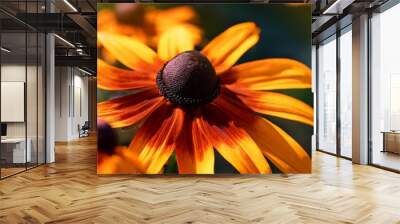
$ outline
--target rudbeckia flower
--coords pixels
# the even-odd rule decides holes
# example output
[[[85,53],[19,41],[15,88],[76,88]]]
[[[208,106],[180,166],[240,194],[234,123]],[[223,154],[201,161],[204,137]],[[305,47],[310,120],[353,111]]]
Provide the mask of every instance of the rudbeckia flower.
[[[180,26],[180,29],[186,29],[190,36],[187,36],[187,38],[191,38],[191,42],[196,44],[200,43],[202,33],[199,27],[195,25],[195,23],[197,16],[196,12],[192,8],[188,6],[179,6],[161,10],[159,9],[149,9],[147,13],[144,14],[144,21],[148,26],[152,27],[153,35],[148,44],[152,46],[157,46],[159,39],[162,35],[165,32],[172,28],[175,28],[176,26]]]
[[[240,173],[271,173],[269,161],[284,173],[306,173],[311,171],[311,162],[310,157],[300,144],[279,127],[260,115],[268,115],[303,123],[313,126],[313,108],[298,99],[269,90],[311,88],[311,71],[307,66],[295,60],[282,58],[263,59],[235,65],[241,56],[258,42],[260,30],[254,22],[246,22],[232,26],[211,41],[200,51],[194,50],[195,44],[191,42],[186,33],[178,29],[165,32],[160,38],[157,53],[139,41],[121,35],[105,33],[98,33],[98,39],[127,69],[117,68],[98,59],[98,87],[107,90],[134,90],[132,94],[98,103],[98,116],[109,123],[115,129],[139,124],[141,125],[129,146],[129,151],[136,155],[141,164],[144,173],[153,174],[160,173],[171,155],[175,152],[179,174],[214,174],[215,150]]]
[[[185,6],[174,7],[162,10],[150,8],[144,8],[137,4],[130,8],[131,14],[136,14],[140,15],[135,20],[144,21],[139,24],[128,24],[120,22],[118,18],[118,13],[111,9],[103,9],[98,12],[97,28],[99,32],[115,33],[118,34],[128,36],[137,40],[150,46],[157,46],[159,40],[163,33],[170,29],[176,29],[185,30],[189,35],[185,38],[190,38],[190,41],[196,44],[200,43],[202,34],[202,32],[199,27],[194,24],[197,16],[195,12],[191,7]],[[98,41],[98,47],[102,49],[102,57],[106,62],[113,63],[116,61],[115,57],[107,51],[103,49],[102,43]],[[132,6],[132,4],[120,3],[116,5],[122,8],[125,6]]]
[[[97,174],[113,174],[117,173],[121,174],[125,174],[142,173],[140,162],[138,161],[136,156],[132,152],[121,146],[117,146],[117,141],[116,136],[113,130],[110,125],[106,122],[99,119],[97,123],[98,143],[97,166]]]

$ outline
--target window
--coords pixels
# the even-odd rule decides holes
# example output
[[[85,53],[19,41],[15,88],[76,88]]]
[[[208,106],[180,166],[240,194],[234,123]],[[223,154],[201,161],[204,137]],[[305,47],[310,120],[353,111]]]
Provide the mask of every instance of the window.
[[[372,145],[370,156],[373,164],[397,170],[400,170],[400,105],[399,101],[400,89],[400,64],[398,59],[398,55],[400,51],[400,32],[398,28],[398,21],[400,21],[400,4],[399,4],[379,14],[375,14],[371,19],[371,79],[370,118],[371,122],[370,129]]]
[[[349,158],[353,157],[352,156],[352,38],[351,25],[349,27],[343,30],[340,39],[340,155]]]
[[[37,166],[41,164],[45,163],[45,67],[44,69],[46,55],[45,50],[45,35],[41,32],[8,14],[0,12],[0,16],[3,20],[0,24],[0,90],[1,94],[0,101],[0,121],[2,128],[2,137],[0,147],[0,178],[4,178]],[[0,7],[6,7],[22,16],[26,13],[38,13],[42,12],[40,6],[44,4],[44,1],[20,2],[16,3],[12,1],[0,2]]]
[[[336,36],[334,36],[325,43],[319,45],[318,52],[318,125],[318,149],[324,151],[332,153],[336,153],[336,131],[336,86],[336,78],[337,74],[336,67]]]

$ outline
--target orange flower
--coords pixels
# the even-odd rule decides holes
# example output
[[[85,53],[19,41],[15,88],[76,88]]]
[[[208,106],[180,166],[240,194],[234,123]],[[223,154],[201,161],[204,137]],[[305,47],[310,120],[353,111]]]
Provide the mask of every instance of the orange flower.
[[[311,171],[311,161],[309,155],[296,141],[280,128],[258,114],[269,115],[313,125],[313,109],[301,101],[286,95],[267,90],[311,88],[311,71],[307,66],[294,60],[281,58],[277,59],[265,59],[234,65],[244,53],[258,42],[260,29],[252,21],[232,26],[214,39],[200,52],[194,51],[194,43],[190,42],[189,33],[174,29],[166,31],[161,37],[158,46],[158,54],[144,44],[131,38],[115,34],[98,33],[99,40],[110,53],[131,70],[114,67],[98,58],[98,87],[107,90],[136,90],[133,94],[98,103],[98,116],[116,128],[124,127],[141,123],[140,127],[129,147],[130,152],[136,155],[142,166],[143,172],[151,174],[159,173],[173,152],[175,151],[179,174],[214,174],[214,148],[241,173],[272,173],[267,159],[274,164],[284,173],[303,173]]]
[[[117,16],[113,10],[107,9],[103,9],[98,12],[97,29],[102,32],[116,33],[120,34],[134,37],[139,40],[145,42],[146,40],[146,35],[143,29],[144,28],[132,26],[127,24],[120,23],[118,20]]]
[[[99,32],[116,33],[116,34],[125,35],[147,44],[150,46],[157,46],[160,38],[163,33],[170,29],[177,29],[181,32],[186,32],[190,34],[186,38],[190,38],[190,42],[196,44],[200,43],[202,33],[200,29],[196,26],[193,23],[197,15],[196,14],[193,9],[187,6],[174,7],[164,10],[148,8],[143,8],[138,4],[131,9],[137,11],[139,16],[137,20],[144,21],[140,24],[126,24],[122,23],[118,20],[117,13],[110,9],[103,9],[98,12],[97,28]],[[102,57],[106,62],[115,63],[116,59],[106,50],[102,49]],[[101,48],[103,47],[101,42],[98,42],[98,47]],[[125,3],[119,3],[122,8]],[[144,11],[144,13],[140,13],[140,11]],[[166,41],[165,39],[161,41]]]
[[[125,147],[116,147],[115,154],[110,155],[100,152],[99,151],[98,155],[97,174],[139,174],[144,172],[141,168],[141,164],[138,160],[135,154],[134,154]]]
[[[110,125],[104,121],[98,120],[97,130],[98,140],[97,169],[97,173],[100,174],[125,173],[129,174],[136,173],[142,173],[141,165],[136,156],[129,150],[125,147],[116,146],[117,144],[117,140],[116,135]]]
[[[144,20],[148,27],[152,27],[154,34],[150,39],[148,44],[151,46],[157,46],[159,39],[162,35],[162,34],[170,29],[180,26],[180,29],[187,29],[191,36],[186,36],[195,44],[200,43],[201,39],[201,30],[195,25],[193,23],[197,16],[195,11],[191,7],[187,6],[179,6],[163,10],[155,9],[150,9],[146,14],[145,12]]]

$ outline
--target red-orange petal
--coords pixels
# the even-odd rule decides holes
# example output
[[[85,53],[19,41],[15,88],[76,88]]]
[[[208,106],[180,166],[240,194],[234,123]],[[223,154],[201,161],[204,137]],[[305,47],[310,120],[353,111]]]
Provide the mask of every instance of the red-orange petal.
[[[103,120],[110,124],[114,128],[118,128],[130,126],[135,124],[140,121],[147,116],[161,105],[163,101],[163,97],[160,96],[156,88],[152,88],[138,93],[125,96],[102,102],[97,104],[98,115],[99,119]]]
[[[254,112],[246,108],[244,104],[241,107],[239,102],[232,104],[232,99],[226,100],[230,97],[223,93],[215,101],[215,103],[221,110],[228,111],[235,120],[235,124],[246,130],[246,131],[257,144],[267,158],[279,168],[283,173],[307,173],[311,172],[311,158],[303,148],[291,137],[283,130],[266,119],[254,114]]]
[[[104,32],[98,32],[98,39],[107,50],[115,57],[126,66],[136,71],[157,73],[161,67],[163,63],[158,57],[156,53],[150,48],[136,39],[121,35],[108,33]]]
[[[252,22],[245,22],[233,26],[229,28],[211,41],[202,51],[203,54],[207,56],[216,69],[217,74],[221,74],[231,68],[240,58],[244,53],[258,42],[259,38],[259,33],[260,31],[256,24]]]
[[[271,59],[266,59],[248,62],[235,66],[225,73],[221,75],[221,83],[226,85],[230,84],[234,88],[241,88],[253,90],[267,90],[292,89],[311,88],[311,72],[310,68],[302,63],[295,60],[283,58],[275,58]]]
[[[98,88],[106,90],[123,90],[138,89],[155,87],[155,74],[141,72],[129,70],[118,68],[108,64],[101,59],[97,59],[97,84]]]
[[[224,111],[211,104],[203,109],[203,116],[200,117],[200,126],[203,133],[211,142],[220,154],[241,173],[261,173],[263,174],[272,172],[267,162],[260,149],[243,128],[237,126],[232,119],[229,111]]]
[[[184,114],[183,110],[179,108],[174,108],[170,103],[164,103],[147,118],[136,134],[129,147],[129,148],[137,157],[142,166],[145,174],[157,174],[161,172],[163,167],[173,152],[176,139],[176,137],[180,132],[182,128],[184,118]]]
[[[313,126],[313,108],[307,104],[297,99],[283,94],[272,92],[257,91],[253,91],[245,89],[241,89],[230,87],[223,87],[222,90],[223,91],[232,98],[236,98],[237,100],[231,102],[233,103],[238,102],[242,103],[255,112],[267,115],[274,116],[281,118],[296,121]]]
[[[214,150],[212,145],[200,129],[200,118],[191,111],[186,111],[185,116],[183,127],[181,132],[176,141],[176,156],[178,168],[180,174],[214,174]]]

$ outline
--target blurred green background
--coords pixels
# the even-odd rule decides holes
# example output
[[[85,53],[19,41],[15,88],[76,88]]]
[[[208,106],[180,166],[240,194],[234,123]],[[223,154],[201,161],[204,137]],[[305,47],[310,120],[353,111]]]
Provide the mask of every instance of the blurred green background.
[[[251,21],[256,23],[261,29],[260,40],[254,47],[244,54],[238,63],[267,58],[289,58],[298,60],[311,67],[311,6],[307,4],[200,4],[186,4],[193,8],[198,14],[198,18],[197,23],[203,31],[204,42],[197,47],[200,49],[213,38],[231,26],[242,22]],[[283,129],[301,144],[306,151],[311,155],[311,138],[314,128],[300,123],[268,116],[266,117]],[[287,90],[275,91],[282,93],[298,98],[312,106],[313,104],[313,96],[310,89],[302,90]],[[130,127],[132,128],[116,129],[120,144],[125,145],[129,144],[138,127]],[[216,173],[236,173],[235,169],[219,155],[217,155],[215,166]],[[129,94],[129,92],[113,92],[98,90],[98,102],[122,95]],[[168,8],[183,5],[181,4],[141,4],[142,7],[163,8]],[[174,158],[171,158],[166,169],[166,173],[177,173],[177,167]],[[113,8],[116,4],[99,4],[99,10],[105,8]],[[275,172],[279,172],[271,162],[270,164]]]

